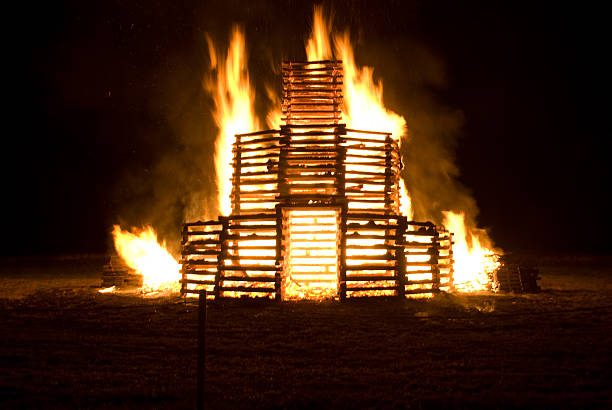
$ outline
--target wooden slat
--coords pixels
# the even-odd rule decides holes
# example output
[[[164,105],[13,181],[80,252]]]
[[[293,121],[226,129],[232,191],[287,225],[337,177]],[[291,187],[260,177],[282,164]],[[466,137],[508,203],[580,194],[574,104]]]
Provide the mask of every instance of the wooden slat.
[[[251,282],[249,283],[256,282],[275,282],[275,277],[273,276],[266,277],[262,276],[223,276],[222,280],[224,281],[243,282]]]
[[[226,292],[230,291],[237,292],[242,292],[263,293],[274,293],[276,289],[272,288],[256,287],[236,286],[226,287],[228,286],[224,286],[220,287],[220,292]]]

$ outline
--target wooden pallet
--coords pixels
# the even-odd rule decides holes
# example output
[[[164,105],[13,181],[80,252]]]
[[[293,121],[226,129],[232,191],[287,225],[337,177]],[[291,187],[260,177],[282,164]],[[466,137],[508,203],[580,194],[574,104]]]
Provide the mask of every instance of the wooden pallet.
[[[142,276],[136,273],[132,268],[128,267],[122,259],[117,255],[110,255],[106,263],[103,267],[102,274],[102,282],[101,286],[105,288],[115,286],[118,288],[138,288],[142,286],[143,281]]]
[[[517,263],[502,262],[501,266],[495,273],[495,282],[499,291],[502,292],[527,293],[536,293],[542,291],[537,281],[540,280],[539,274],[539,270],[535,267],[524,265]]]

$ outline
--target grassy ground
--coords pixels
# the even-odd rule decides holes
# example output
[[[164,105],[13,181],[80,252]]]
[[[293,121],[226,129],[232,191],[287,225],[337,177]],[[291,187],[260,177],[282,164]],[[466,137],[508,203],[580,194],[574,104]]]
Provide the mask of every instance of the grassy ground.
[[[277,304],[238,301],[210,306],[208,312],[206,397],[210,408],[511,408],[515,407],[612,408],[612,270],[607,260],[547,260],[541,267],[543,292],[536,295],[444,295],[428,301],[362,300],[344,304],[334,302]],[[193,408],[195,394],[196,306],[174,297],[146,298],[96,293],[102,258],[2,261],[0,269],[0,408]]]

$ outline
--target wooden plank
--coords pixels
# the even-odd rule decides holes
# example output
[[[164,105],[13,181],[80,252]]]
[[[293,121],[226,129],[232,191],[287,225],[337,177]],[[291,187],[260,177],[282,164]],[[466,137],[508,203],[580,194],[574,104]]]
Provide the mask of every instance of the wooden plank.
[[[436,282],[435,280],[431,279],[424,279],[422,280],[407,280],[405,283],[406,286],[420,284],[435,284]]]
[[[196,236],[215,235],[221,233],[221,230],[216,230],[212,231],[192,231],[186,232],[187,236]]]
[[[216,281],[212,280],[206,280],[186,279],[180,279],[179,282],[183,284],[191,284],[210,285],[214,285]]]
[[[246,133],[242,133],[236,134],[234,135],[241,137],[255,136],[267,134],[278,134],[278,130],[261,130],[263,131],[258,131]]]
[[[224,276],[223,281],[243,282],[247,282],[251,283],[256,282],[266,283],[275,282],[275,277],[273,276],[266,277],[264,276]]]
[[[355,292],[368,291],[372,292],[377,291],[384,291],[386,290],[393,291],[397,290],[395,286],[374,286],[370,287],[347,287],[347,292]],[[371,295],[374,296],[376,295]]]
[[[385,254],[381,255],[353,255],[347,256],[347,261],[356,261],[377,260],[381,260],[392,261],[396,259],[396,256],[395,256],[391,254]]]
[[[195,260],[187,260],[189,261],[185,261],[184,265],[202,267],[209,267],[214,268],[218,265],[217,264],[216,260],[212,262],[211,261]]]
[[[281,149],[281,145],[265,145],[267,146],[249,148],[233,147],[232,152],[236,154],[239,153],[244,153],[257,152],[261,151],[264,152],[268,152],[272,151],[279,150]],[[244,159],[248,159],[251,157],[247,156],[243,156]]]
[[[228,255],[223,259],[228,260],[265,260],[274,261],[276,257],[272,256],[254,256],[234,255]]]
[[[222,292],[226,292],[230,291],[235,292],[239,292],[264,293],[274,293],[276,289],[272,288],[257,287],[235,286],[224,286],[219,290]]]
[[[347,275],[345,280],[348,281],[358,282],[361,281],[395,281],[396,279],[395,275]]]
[[[183,231],[191,227],[195,227],[212,225],[222,225],[220,224],[222,223],[217,220],[214,220],[210,221],[202,221],[190,222],[183,224]]]
[[[209,255],[214,256],[218,255],[220,251],[215,249],[208,250],[203,250],[191,249],[187,247],[183,247],[182,251],[181,252],[182,255],[199,255],[197,256],[204,255]]]
[[[361,265],[357,266],[351,265],[347,265],[346,268],[347,271],[368,270],[391,270],[395,271],[396,267],[393,265],[377,265],[373,264],[371,265]],[[350,248],[350,244],[348,247]]]
[[[227,271],[275,271],[281,269],[275,266],[255,265],[245,265],[235,266],[223,265],[220,270]],[[274,249],[276,247],[270,247]]]
[[[434,291],[432,289],[428,288],[423,288],[421,289],[406,289],[405,292],[407,294],[417,294],[434,293]]]
[[[376,239],[383,240],[387,239],[391,240],[396,238],[395,235],[368,235],[362,234],[355,233],[351,234],[347,234],[346,238],[353,239]]]

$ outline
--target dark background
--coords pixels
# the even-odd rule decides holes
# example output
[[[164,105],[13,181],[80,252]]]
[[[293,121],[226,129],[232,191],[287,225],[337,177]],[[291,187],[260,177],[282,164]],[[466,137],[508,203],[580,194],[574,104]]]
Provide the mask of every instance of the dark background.
[[[200,85],[208,63],[204,33],[208,32],[224,48],[232,21],[245,25],[251,77],[278,82],[270,68],[282,58],[304,59],[303,45],[311,26],[312,5],[302,1],[250,2],[228,1],[218,2],[165,2],[139,1],[59,2],[8,7],[4,14],[4,131],[2,161],[4,217],[1,254],[7,255],[100,252],[108,250],[110,226],[130,214],[128,224],[147,223],[146,204],[155,201],[155,179],[160,180],[158,164],[170,153],[190,154],[184,135],[198,133],[211,150],[216,131],[210,112],[211,102]],[[402,81],[402,70],[410,70],[410,56],[404,55],[404,46],[417,44],[436,60],[444,73],[442,81],[423,81],[422,86],[437,103],[463,112],[463,126],[456,134],[456,161],[461,171],[460,181],[471,190],[481,210],[479,221],[504,250],[556,253],[609,253],[610,224],[607,199],[610,170],[603,133],[609,106],[607,88],[609,72],[605,64],[604,11],[585,6],[500,4],[469,2],[361,2],[337,1],[332,3],[337,26],[350,28],[357,38],[357,63],[374,65],[384,84],[390,107],[402,114],[402,96],[412,92]],[[143,207],[141,218],[129,207],[132,203]],[[372,61],[378,55],[385,55],[384,61]],[[160,179],[173,181],[167,174]]]

